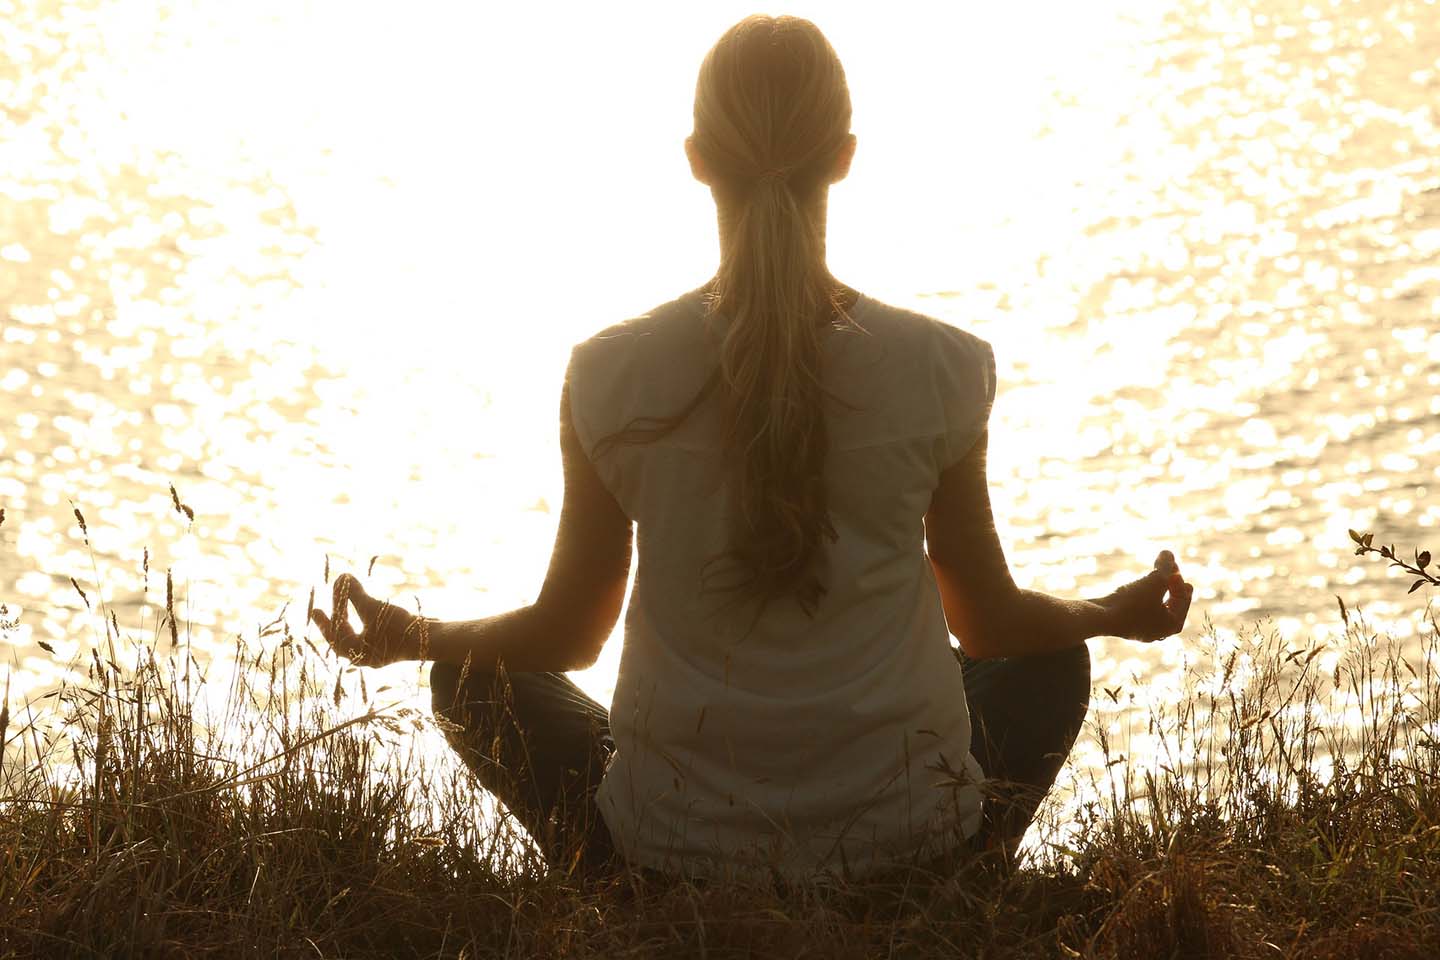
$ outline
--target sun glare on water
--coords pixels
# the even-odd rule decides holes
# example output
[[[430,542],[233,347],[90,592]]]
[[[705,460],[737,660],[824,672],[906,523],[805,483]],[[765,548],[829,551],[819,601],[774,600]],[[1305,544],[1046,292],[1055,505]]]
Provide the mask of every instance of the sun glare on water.
[[[289,605],[293,621],[326,570],[372,570],[372,587],[439,616],[476,617],[532,601],[545,571],[561,500],[556,408],[570,344],[704,282],[718,259],[711,199],[683,161],[695,75],[706,48],[751,6],[736,3],[585,5],[294,2],[10,3],[0,8],[0,209],[8,232],[0,236],[0,401],[12,425],[0,439],[0,600],[23,614],[12,636],[14,691],[41,691],[102,635],[91,602],[103,598],[126,629],[155,630],[169,568],[193,642],[217,658]],[[1434,533],[1440,480],[1440,276],[1440,135],[1433,109],[1438,19],[1406,3],[1366,2],[1367,16],[1263,14],[1241,4],[794,4],[828,35],[848,70],[859,149],[850,177],[830,193],[829,260],[836,275],[871,295],[971,329],[994,344],[1002,378],[992,429],[991,486],[1008,555],[1021,583],[1067,596],[1091,596],[1139,574],[1160,547],[1173,547],[1197,586],[1197,611],[1239,630],[1251,617],[1324,636],[1339,592],[1413,632],[1384,575],[1350,566],[1345,529],[1386,523],[1397,541]],[[1099,682],[1141,678],[1161,697],[1185,647],[1094,643]],[[612,686],[619,636],[579,682],[604,701]],[[90,517],[89,546],[73,524],[71,500]],[[195,521],[173,509],[171,482]]]

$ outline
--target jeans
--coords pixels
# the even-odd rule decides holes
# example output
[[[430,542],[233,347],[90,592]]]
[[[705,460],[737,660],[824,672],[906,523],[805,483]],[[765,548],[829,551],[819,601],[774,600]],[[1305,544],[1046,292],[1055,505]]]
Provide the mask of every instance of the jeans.
[[[430,671],[433,711],[450,724],[445,736],[483,786],[498,797],[536,842],[552,869],[595,874],[619,865],[612,839],[594,798],[613,746],[606,710],[561,673],[510,673],[470,668],[463,678],[461,666],[436,662]],[[1012,854],[1069,753],[1088,711],[1091,667],[1088,648],[1083,644],[1059,652],[1034,656],[973,660],[956,650],[972,722],[972,752],[987,776],[983,825],[972,846]]]

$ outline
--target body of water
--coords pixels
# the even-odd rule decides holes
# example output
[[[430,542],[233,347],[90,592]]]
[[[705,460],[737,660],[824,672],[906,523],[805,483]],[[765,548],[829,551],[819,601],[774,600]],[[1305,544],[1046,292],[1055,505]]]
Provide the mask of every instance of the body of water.
[[[104,599],[127,635],[156,635],[168,569],[195,649],[224,650],[288,609],[295,625],[325,569],[372,569],[374,586],[438,615],[479,616],[533,600],[548,561],[561,496],[556,409],[570,343],[701,283],[717,261],[712,204],[682,161],[695,73],[706,47],[747,9],[731,3],[463,11],[451,4],[0,1],[0,599],[21,624],[6,635],[13,700],[44,689],[105,633],[94,607]],[[1173,547],[1196,590],[1192,629],[1244,630],[1258,621],[1297,637],[1337,634],[1336,594],[1404,637],[1418,629],[1424,599],[1377,562],[1352,557],[1346,528],[1373,529],[1381,541],[1435,548],[1440,509],[1440,5],[1412,0],[1247,3],[1137,0],[1097,5],[1012,5],[1004,12],[797,5],[826,30],[849,69],[860,148],[851,178],[831,192],[831,265],[848,284],[968,328],[994,343],[1002,378],[992,426],[991,480],[997,520],[1018,582],[1062,595],[1095,595],[1144,572],[1159,547]],[[1164,684],[1187,650],[1175,640],[1154,647],[1095,640],[1098,682]],[[608,698],[619,634],[582,684]]]

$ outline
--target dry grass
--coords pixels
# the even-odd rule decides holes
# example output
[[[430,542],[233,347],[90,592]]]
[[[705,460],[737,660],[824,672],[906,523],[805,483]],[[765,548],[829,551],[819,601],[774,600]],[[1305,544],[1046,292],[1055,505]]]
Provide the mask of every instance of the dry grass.
[[[870,882],[807,888],[661,883],[639,876],[584,882],[548,873],[507,821],[490,819],[462,766],[415,747],[438,739],[428,717],[364,688],[364,680],[273,623],[254,652],[236,646],[237,668],[221,681],[205,679],[165,623],[148,642],[122,636],[111,617],[86,679],[1,722],[6,750],[0,785],[0,956],[591,957],[1433,957],[1440,954],[1440,686],[1435,669],[1440,627],[1407,659],[1356,621],[1348,624],[1347,654],[1331,668],[1324,653],[1259,635],[1230,647],[1211,636],[1179,702],[1136,719],[1155,747],[1151,764],[1115,763],[1096,776],[1069,814],[1054,806],[1026,865],[1009,877],[896,875]],[[1085,737],[1109,755],[1115,738],[1098,724]]]

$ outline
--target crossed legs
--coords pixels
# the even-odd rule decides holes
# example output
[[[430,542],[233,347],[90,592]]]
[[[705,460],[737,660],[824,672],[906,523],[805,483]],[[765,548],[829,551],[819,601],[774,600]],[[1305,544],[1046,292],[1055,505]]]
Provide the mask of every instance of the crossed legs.
[[[588,697],[563,674],[470,670],[437,661],[431,671],[433,712],[453,724],[445,736],[483,786],[498,797],[537,843],[553,868],[600,871],[617,863],[612,839],[595,803],[594,795],[614,746],[605,707]],[[956,650],[972,722],[972,751],[985,773],[989,787],[984,822],[973,846],[1012,855],[1065,761],[1088,712],[1091,666],[1088,648],[1083,644],[1057,653],[1035,656],[973,660]]]
[[[1088,647],[1084,644],[1055,653],[1021,657],[973,660],[958,651],[972,724],[972,752],[985,774],[989,785],[983,827],[975,845],[981,849],[1001,849],[1007,858],[1013,856],[1040,803],[1063,766],[1087,715],[1090,697],[1091,663]]]
[[[613,748],[606,709],[590,698],[562,673],[511,673],[501,670],[463,670],[458,665],[436,662],[430,670],[433,712],[455,726],[446,731],[446,738],[485,788],[498,797],[537,843],[552,868],[590,871],[604,868],[614,860],[612,840],[593,798]]]

